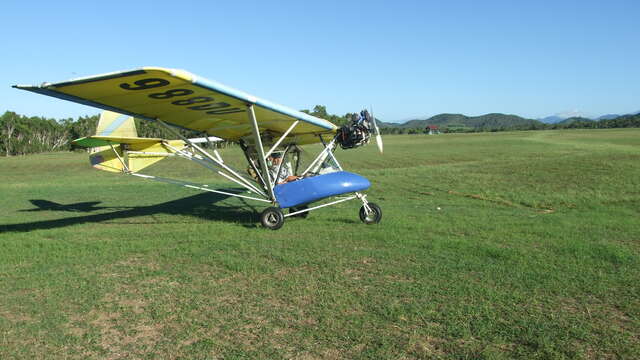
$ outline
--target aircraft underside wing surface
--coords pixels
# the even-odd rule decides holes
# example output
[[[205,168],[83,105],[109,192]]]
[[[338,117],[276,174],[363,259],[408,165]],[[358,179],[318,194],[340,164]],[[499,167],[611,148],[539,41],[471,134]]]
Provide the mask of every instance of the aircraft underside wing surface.
[[[56,83],[45,83],[39,86],[30,86],[16,85],[15,87],[22,89],[153,121],[158,119],[172,125],[191,130],[199,131],[231,141],[236,141],[252,133],[252,128],[248,119],[247,106],[253,105],[260,132],[267,136],[271,132],[275,138],[286,132],[295,121],[299,122],[288,135],[286,143],[304,144],[319,142],[319,135],[330,140],[338,127],[327,121],[251,95],[219,83],[202,78],[182,70],[153,67],[145,67],[137,70],[117,72]]]

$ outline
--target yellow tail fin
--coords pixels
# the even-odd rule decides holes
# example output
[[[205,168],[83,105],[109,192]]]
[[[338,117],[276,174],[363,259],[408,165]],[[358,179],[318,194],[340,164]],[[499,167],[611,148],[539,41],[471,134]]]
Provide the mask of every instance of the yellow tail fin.
[[[135,122],[133,117],[105,110],[101,113],[96,131],[96,136],[126,137],[137,138],[137,131],[135,127]],[[125,170],[122,162],[116,155],[114,151],[118,152],[118,155],[123,159],[124,153],[120,146],[116,145],[112,151],[111,146],[101,146],[92,148],[90,156],[90,161],[93,167],[100,170],[115,172],[121,172]]]
[[[100,117],[95,136],[74,140],[75,145],[91,147],[90,161],[93,167],[100,170],[115,172],[122,172],[126,171],[137,172],[173,154],[171,147],[181,150],[187,145],[181,140],[174,140],[168,141],[156,138],[138,138],[133,117],[109,111],[103,111]],[[172,147],[164,146],[163,142],[168,144]]]
[[[96,132],[97,136],[126,137],[137,137],[137,133],[134,118],[130,116],[125,115],[109,111],[103,111],[100,116]]]

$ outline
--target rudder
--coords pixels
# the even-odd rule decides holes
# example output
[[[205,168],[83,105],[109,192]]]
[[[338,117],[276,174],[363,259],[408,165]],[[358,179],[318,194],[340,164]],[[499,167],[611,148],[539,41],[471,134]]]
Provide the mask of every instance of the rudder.
[[[127,137],[137,137],[137,131],[135,125],[135,119],[131,116],[125,115],[106,110],[101,113],[97,128],[95,135],[100,136]]]
[[[135,125],[135,121],[133,117],[110,111],[105,110],[100,115],[95,135],[100,136],[129,137],[133,138],[137,136],[137,131]],[[102,146],[92,148],[90,156],[90,162],[93,167],[100,170],[112,172],[120,172],[124,171],[124,166],[113,151],[116,151],[121,158],[124,156],[124,151],[118,143],[112,151],[111,146]]]

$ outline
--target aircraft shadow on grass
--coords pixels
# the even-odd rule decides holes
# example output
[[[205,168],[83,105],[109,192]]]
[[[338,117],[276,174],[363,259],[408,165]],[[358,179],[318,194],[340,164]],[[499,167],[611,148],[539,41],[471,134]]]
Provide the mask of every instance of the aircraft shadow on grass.
[[[160,214],[179,215],[184,215],[196,217],[206,220],[215,220],[233,222],[238,222],[244,225],[253,227],[259,219],[258,209],[243,201],[241,206],[223,205],[216,204],[230,196],[213,193],[203,193],[191,196],[154,205],[134,207],[117,207],[97,206],[100,201],[84,202],[66,205],[40,199],[29,201],[37,207],[32,209],[18,210],[24,212],[51,211],[59,211],[83,213],[88,213],[110,209],[115,210],[110,212],[49,220],[12,224],[0,224],[0,233],[11,232],[25,232],[63,227],[86,223],[97,223],[122,219]],[[230,192],[237,189],[225,189]]]
[[[19,210],[21,212],[55,211],[82,212],[90,212],[103,209],[124,209],[124,207],[107,207],[103,206],[97,207],[96,205],[100,204],[100,201],[88,202],[83,202],[72,204],[68,204],[66,205],[46,200],[37,199],[28,200],[38,208]]]

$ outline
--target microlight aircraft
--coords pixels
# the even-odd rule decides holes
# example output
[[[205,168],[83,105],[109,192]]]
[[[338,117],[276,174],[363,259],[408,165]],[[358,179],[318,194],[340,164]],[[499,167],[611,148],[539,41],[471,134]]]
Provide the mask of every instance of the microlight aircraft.
[[[363,202],[358,214],[365,224],[378,224],[382,216],[381,207],[367,200],[367,195],[361,192],[370,187],[370,182],[362,176],[344,171],[337,160],[334,153],[339,144],[344,150],[367,144],[373,132],[382,153],[382,142],[375,119],[365,109],[347,125],[340,128],[330,122],[251,95],[182,70],[153,67],[144,68],[92,76],[56,83],[44,83],[39,86],[13,85],[17,88],[103,109],[95,135],[74,140],[75,145],[92,149],[90,161],[94,168],[226,195],[262,202],[271,205],[260,214],[262,226],[274,230],[281,228],[286,218],[291,216],[306,217],[310,211],[355,199]],[[184,181],[142,174],[141,170],[169,156],[175,156],[192,161],[243,187],[249,193],[236,193]],[[248,163],[248,175],[229,166],[216,149],[208,151],[200,144],[217,142],[221,140],[237,143],[243,151]],[[137,136],[134,118],[155,122],[172,132],[178,139],[142,138]],[[300,171],[300,145],[322,143],[323,149],[304,171]],[[204,138],[190,139],[182,135],[176,128],[193,130],[205,134]],[[298,180],[278,183],[283,170],[297,175]],[[282,159],[277,166],[269,166],[268,160],[278,154]]]

